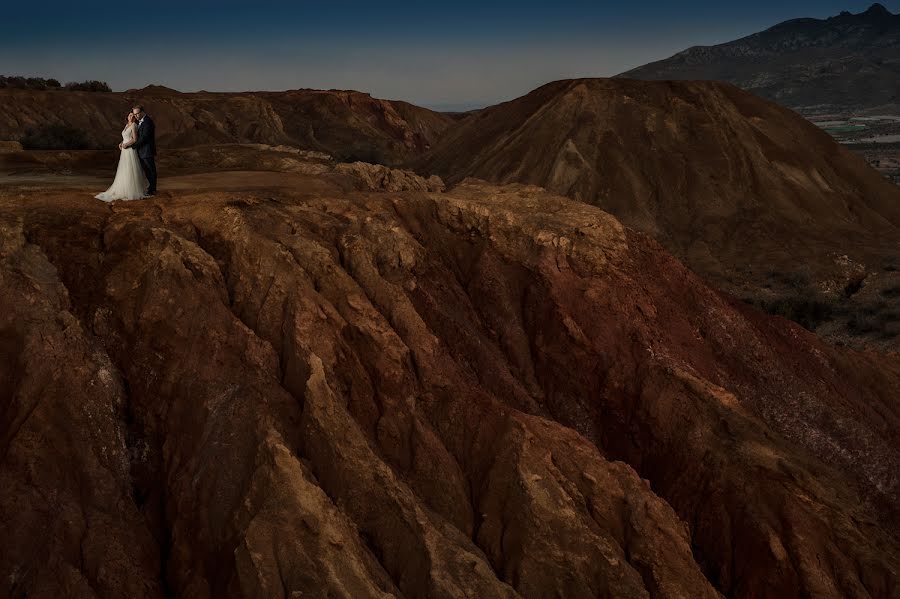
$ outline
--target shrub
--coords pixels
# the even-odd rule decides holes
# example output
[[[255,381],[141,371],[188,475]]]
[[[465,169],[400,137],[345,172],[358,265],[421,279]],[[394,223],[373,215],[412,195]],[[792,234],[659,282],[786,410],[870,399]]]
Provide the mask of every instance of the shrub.
[[[62,87],[59,81],[53,78],[47,79],[36,77],[8,76],[0,76],[0,88],[39,89],[39,90],[52,89],[61,89]],[[70,82],[65,85],[63,89],[71,91],[106,92],[112,91],[108,84],[102,81],[90,80],[82,82]]]
[[[24,149],[33,150],[78,150],[92,148],[85,131],[65,125],[51,124],[27,129],[25,137],[20,140]]]
[[[792,287],[779,297],[769,299],[748,297],[743,301],[757,306],[769,314],[782,316],[799,324],[808,330],[815,331],[820,325],[831,320],[837,315],[838,307],[835,301],[825,296],[811,285],[802,286],[802,280],[784,279]]]
[[[782,316],[799,324],[808,330],[814,331],[822,324],[832,319],[835,310],[832,302],[815,294],[804,294],[800,293],[781,298],[768,302],[762,302],[762,308],[770,314]]]
[[[0,88],[41,89],[39,90],[50,89],[56,89],[60,88],[60,84],[58,80],[54,79],[47,79],[35,77],[7,76],[0,76]]]
[[[77,82],[70,82],[65,84],[65,89],[71,91],[103,92],[110,92],[112,91],[108,84],[100,81],[90,80],[91,81]]]

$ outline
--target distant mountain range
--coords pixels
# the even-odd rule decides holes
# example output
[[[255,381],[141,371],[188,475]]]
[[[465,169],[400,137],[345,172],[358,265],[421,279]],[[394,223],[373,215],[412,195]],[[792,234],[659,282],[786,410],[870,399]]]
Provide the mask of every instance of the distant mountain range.
[[[806,112],[836,108],[855,110],[883,107],[896,110],[900,104],[900,15],[893,14],[881,4],[874,4],[867,11],[857,14],[845,12],[827,19],[802,18],[786,21],[764,31],[725,44],[691,47],[669,58],[642,66],[618,76],[648,80],[686,79],[691,80],[723,80],[783,105]]]

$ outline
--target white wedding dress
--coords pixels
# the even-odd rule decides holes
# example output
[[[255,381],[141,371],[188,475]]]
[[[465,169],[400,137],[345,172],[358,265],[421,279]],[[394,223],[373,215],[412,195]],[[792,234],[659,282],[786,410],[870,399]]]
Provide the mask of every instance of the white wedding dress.
[[[131,200],[143,198],[149,184],[141,166],[136,150],[129,147],[121,150],[116,173],[113,183],[106,191],[96,195],[95,198],[109,202],[116,200]],[[122,132],[123,143],[129,142],[137,136],[137,125],[129,124]]]

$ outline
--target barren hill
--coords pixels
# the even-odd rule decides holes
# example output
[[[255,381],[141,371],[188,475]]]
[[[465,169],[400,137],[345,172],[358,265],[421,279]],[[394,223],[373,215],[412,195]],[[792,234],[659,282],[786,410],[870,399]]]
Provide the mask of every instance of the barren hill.
[[[538,185],[611,212],[627,225],[649,233],[698,272],[737,294],[776,300],[799,275],[826,297],[845,297],[865,288],[883,307],[892,301],[891,290],[900,285],[895,275],[900,254],[900,191],[825,133],[795,113],[722,82],[647,82],[625,79],[584,79],[552,82],[521,98],[482,110],[451,130],[433,150],[413,164],[420,173],[436,173],[452,183],[471,176],[498,183],[519,182]]]
[[[845,13],[826,19],[799,18],[784,22],[764,31],[730,42],[713,46],[694,46],[666,59],[633,69],[619,76],[640,79],[724,80],[792,108],[829,107],[842,110],[855,110],[900,104],[900,15],[890,13],[882,4],[874,4],[867,11],[857,14]]]
[[[97,181],[55,178],[0,186],[0,532],[9,551],[0,552],[0,582],[10,596],[160,597],[164,596],[541,597],[890,597],[898,586],[898,358],[832,347],[795,324],[764,314],[714,290],[651,239],[598,208],[527,186],[464,181],[447,193],[427,193],[422,179],[380,167],[312,164],[309,173],[218,172],[171,176],[156,199],[107,205],[91,199]],[[358,190],[389,183],[391,192]]]
[[[365,93],[337,90],[297,90],[282,92],[214,93],[180,93],[158,86],[120,93],[66,92],[0,88],[0,139],[21,140],[30,128],[58,125],[71,127],[84,133],[90,145],[97,147],[115,147],[127,113],[134,103],[142,103],[157,122],[158,141],[161,146],[175,148],[214,143],[238,143],[291,144],[305,149],[325,152],[343,160],[362,160],[392,164],[416,156],[428,149],[454,121],[448,116],[402,102],[376,99]]]

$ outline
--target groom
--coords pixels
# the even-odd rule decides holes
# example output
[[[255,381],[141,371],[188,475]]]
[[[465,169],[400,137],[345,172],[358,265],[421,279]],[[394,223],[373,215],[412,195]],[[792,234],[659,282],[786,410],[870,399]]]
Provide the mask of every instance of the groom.
[[[132,110],[138,120],[138,135],[136,141],[130,146],[136,150],[143,170],[149,184],[147,195],[152,196],[156,194],[157,175],[155,163],[156,146],[155,143],[155,125],[151,118],[146,114],[142,105],[135,105]]]

